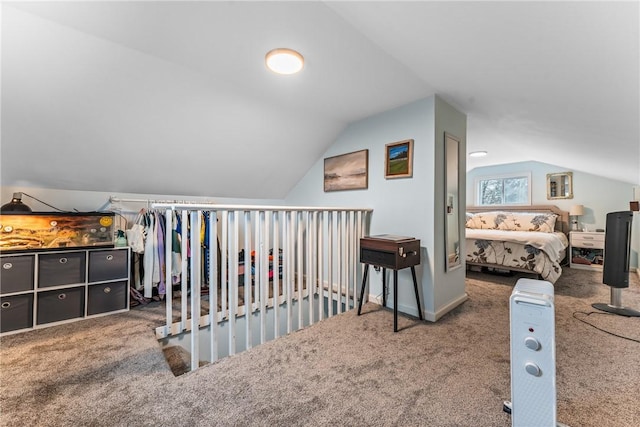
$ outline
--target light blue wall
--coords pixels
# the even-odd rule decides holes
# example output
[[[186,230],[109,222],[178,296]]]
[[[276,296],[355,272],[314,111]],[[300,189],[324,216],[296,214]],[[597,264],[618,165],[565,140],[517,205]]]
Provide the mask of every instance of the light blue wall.
[[[460,239],[460,248],[464,248],[464,219],[466,192],[466,116],[458,111],[438,97],[436,97],[435,124],[435,136],[436,158],[435,170],[436,200],[441,201],[447,200],[446,187],[444,180],[446,173],[444,169],[445,161],[445,155],[444,136],[445,132],[452,134],[460,141],[459,147],[458,172],[458,190],[459,194],[458,213],[459,222],[458,227],[458,232]],[[459,297],[464,294],[465,272],[464,262],[457,270],[445,271],[443,266],[446,262],[445,258],[434,268],[434,304],[438,312],[446,312],[450,303],[458,301]],[[446,205],[434,203],[434,227],[432,231],[435,238],[435,249],[437,254],[446,254],[447,250],[442,236],[445,229]],[[446,282],[446,286],[439,285]],[[437,179],[442,176],[442,180]]]
[[[443,163],[443,132],[448,131],[466,141],[466,116],[457,112],[437,97],[431,97],[361,120],[348,126],[335,142],[313,166],[306,175],[292,190],[285,199],[287,204],[298,205],[365,207],[373,209],[370,231],[372,235],[385,233],[415,237],[421,240],[422,252],[422,263],[416,270],[422,289],[423,307],[427,319],[435,320],[465,298],[463,268],[455,274],[441,274],[435,275],[434,271],[444,270],[444,245],[443,228],[436,229],[436,213],[444,210],[444,192],[443,169],[435,166]],[[324,158],[356,151],[369,149],[369,172],[368,189],[325,193],[323,189],[323,172]],[[384,176],[385,144],[414,138],[413,178],[387,180]],[[412,314],[417,314],[410,271],[406,269],[399,272],[399,310]],[[382,294],[381,273],[372,273],[370,283],[370,294],[377,297]],[[436,111],[441,111],[441,122],[436,123]],[[466,152],[464,141],[460,152]],[[436,145],[438,133],[442,133]]]
[[[598,228],[605,229],[607,212],[624,211],[629,209],[629,201],[633,200],[633,184],[622,182],[578,171],[573,171],[553,165],[539,162],[530,161],[476,168],[467,173],[467,205],[474,205],[474,180],[479,177],[524,172],[531,172],[532,205],[555,205],[564,210],[569,211],[572,205],[583,204],[585,214],[579,218],[580,227],[587,227],[590,231]],[[573,199],[562,199],[546,200],[546,174],[551,173],[564,172],[567,171],[573,172]],[[638,264],[638,254],[640,250],[640,216],[635,214],[632,232],[632,247],[631,266],[635,268]]]

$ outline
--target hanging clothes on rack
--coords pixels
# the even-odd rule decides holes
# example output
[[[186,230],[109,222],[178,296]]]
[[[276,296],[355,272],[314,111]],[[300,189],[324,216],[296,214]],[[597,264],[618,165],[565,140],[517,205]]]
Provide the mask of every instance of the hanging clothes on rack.
[[[165,247],[165,234],[166,220],[163,214],[156,212],[155,216],[157,232],[157,242],[156,246],[158,257],[158,273],[159,277],[158,286],[158,293],[162,298],[166,294],[165,281],[166,276]]]
[[[152,298],[153,294],[153,282],[154,258],[157,257],[157,253],[154,249],[154,240],[157,239],[157,235],[154,231],[154,223],[153,216],[146,214],[145,217],[146,222],[145,233],[146,237],[145,242],[145,247],[143,263],[144,269],[144,276],[143,280],[144,294],[145,298]]]
[[[173,218],[172,224],[173,228],[172,233],[172,264],[172,284],[180,283],[182,261],[181,246],[180,224],[180,217],[173,210],[172,214]]]

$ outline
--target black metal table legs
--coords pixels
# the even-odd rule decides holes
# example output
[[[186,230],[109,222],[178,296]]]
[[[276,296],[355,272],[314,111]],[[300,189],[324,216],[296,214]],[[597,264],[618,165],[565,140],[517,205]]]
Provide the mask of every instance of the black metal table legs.
[[[361,287],[360,297],[357,314],[360,315],[361,313],[361,309],[363,302],[364,295],[369,268],[369,264],[365,264],[363,279]]]
[[[394,293],[394,332],[398,332],[397,321],[397,309],[398,305],[397,300],[397,282],[398,270],[393,269]],[[411,270],[415,293],[419,319],[423,320],[417,280],[414,266],[410,266]],[[360,297],[357,314],[360,315],[364,297],[369,268],[369,264],[365,264],[363,279],[361,287]],[[383,307],[386,307],[386,267],[382,269],[383,276]]]
[[[421,308],[419,293],[416,276],[415,269],[412,265],[411,270],[413,280],[414,288],[418,309],[419,319],[423,321],[423,316]]]

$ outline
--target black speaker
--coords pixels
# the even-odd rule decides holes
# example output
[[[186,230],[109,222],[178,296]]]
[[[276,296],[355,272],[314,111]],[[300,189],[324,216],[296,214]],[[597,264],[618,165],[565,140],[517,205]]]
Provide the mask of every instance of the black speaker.
[[[620,212],[612,212],[607,214],[606,223],[603,275],[603,283],[611,287],[611,301],[609,304],[603,303],[593,303],[592,307],[604,311],[628,317],[640,317],[640,311],[622,306],[622,288],[629,287],[630,252],[631,240],[631,228],[633,216],[633,211],[622,211]]]
[[[604,257],[603,274],[603,283],[609,286],[617,288],[624,288],[629,287],[630,254],[631,238],[631,228],[633,216],[633,211],[609,212],[606,218],[606,227]]]

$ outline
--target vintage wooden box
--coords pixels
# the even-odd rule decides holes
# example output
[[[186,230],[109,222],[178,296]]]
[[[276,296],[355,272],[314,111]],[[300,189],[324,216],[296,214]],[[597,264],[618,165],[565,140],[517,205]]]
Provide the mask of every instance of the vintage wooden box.
[[[360,262],[387,268],[398,270],[420,264],[420,241],[412,237],[399,236],[386,234],[371,236],[360,238]]]

